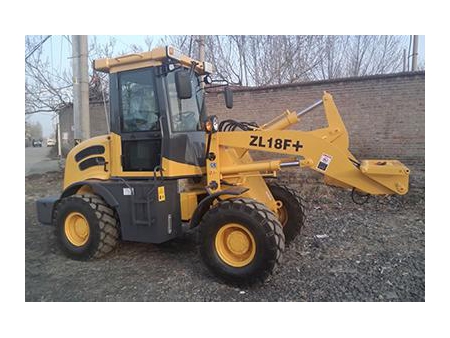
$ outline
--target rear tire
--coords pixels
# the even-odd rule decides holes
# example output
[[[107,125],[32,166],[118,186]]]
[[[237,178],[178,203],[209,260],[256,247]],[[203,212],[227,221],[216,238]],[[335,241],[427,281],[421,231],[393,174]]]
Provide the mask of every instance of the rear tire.
[[[285,236],[286,244],[290,243],[300,234],[305,222],[305,217],[302,199],[297,191],[287,186],[273,182],[269,182],[268,187],[276,201],[281,201],[283,206],[279,209],[278,218],[283,227],[283,231]]]
[[[93,194],[85,194],[81,195],[75,195],[62,199],[57,206],[54,219],[56,227],[56,236],[61,250],[69,257],[76,260],[87,260],[93,258],[98,258],[112,251],[117,244],[119,236],[118,223],[115,211],[108,206],[105,201],[98,196]]]
[[[248,286],[258,282],[262,283],[272,274],[281,261],[285,240],[281,225],[273,213],[262,204],[251,199],[240,198],[221,201],[204,215],[199,227],[200,233],[200,253],[205,264],[213,274],[230,284],[241,286]]]

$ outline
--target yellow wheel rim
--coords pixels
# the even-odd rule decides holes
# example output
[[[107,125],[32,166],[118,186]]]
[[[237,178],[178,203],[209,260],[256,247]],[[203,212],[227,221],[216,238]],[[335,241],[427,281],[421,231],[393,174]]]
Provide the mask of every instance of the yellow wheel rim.
[[[90,231],[89,228],[89,224],[85,217],[80,213],[76,212],[72,212],[66,217],[64,225],[64,229],[66,237],[70,243],[76,246],[83,246],[88,240]]]
[[[286,209],[283,205],[282,207],[278,209],[278,217],[280,222],[283,227],[287,224],[288,220],[288,214]]]
[[[221,227],[218,232],[215,239],[215,248],[220,258],[227,264],[234,267],[242,267],[250,263],[254,259],[256,251],[256,246],[254,238],[250,231],[243,226],[235,223],[230,223]]]
[[[287,224],[288,220],[288,213],[286,208],[282,202],[280,201],[276,201],[278,209],[277,208],[278,218],[280,222],[283,227]]]

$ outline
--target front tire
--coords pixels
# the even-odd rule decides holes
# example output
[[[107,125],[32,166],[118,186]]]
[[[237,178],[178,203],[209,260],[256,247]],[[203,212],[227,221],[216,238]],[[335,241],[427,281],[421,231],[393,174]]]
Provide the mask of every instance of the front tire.
[[[273,213],[262,204],[251,199],[238,198],[222,201],[208,211],[204,216],[199,226],[201,239],[200,250],[203,261],[213,274],[230,284],[241,286],[247,286],[259,282],[264,282],[280,263],[284,249],[284,236],[281,225]]]
[[[55,217],[56,235],[61,250],[69,257],[76,260],[87,260],[93,258],[99,258],[113,250],[117,244],[119,236],[118,223],[114,210],[109,207],[103,199],[96,195],[92,194],[85,194],[83,195],[75,195],[62,199],[57,206]]]

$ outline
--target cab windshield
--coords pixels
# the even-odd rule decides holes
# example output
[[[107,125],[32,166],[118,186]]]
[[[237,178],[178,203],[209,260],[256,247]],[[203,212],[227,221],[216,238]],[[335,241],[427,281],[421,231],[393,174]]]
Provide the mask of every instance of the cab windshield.
[[[175,82],[175,72],[169,72],[167,78],[168,98],[172,132],[179,132],[202,131],[202,122],[205,118],[205,114],[203,105],[204,93],[200,86],[200,81],[198,75],[193,72],[191,76],[192,96],[188,99],[179,99],[177,93]]]

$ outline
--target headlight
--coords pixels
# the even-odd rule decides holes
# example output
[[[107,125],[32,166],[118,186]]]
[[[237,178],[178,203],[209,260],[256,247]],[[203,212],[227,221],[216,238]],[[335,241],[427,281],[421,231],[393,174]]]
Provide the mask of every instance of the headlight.
[[[172,46],[167,46],[167,56],[174,59],[179,60],[181,59],[182,55],[182,54],[179,50]]]
[[[217,116],[213,115],[208,117],[205,123],[205,131],[209,133],[214,133],[218,131],[219,125],[219,124]]]

